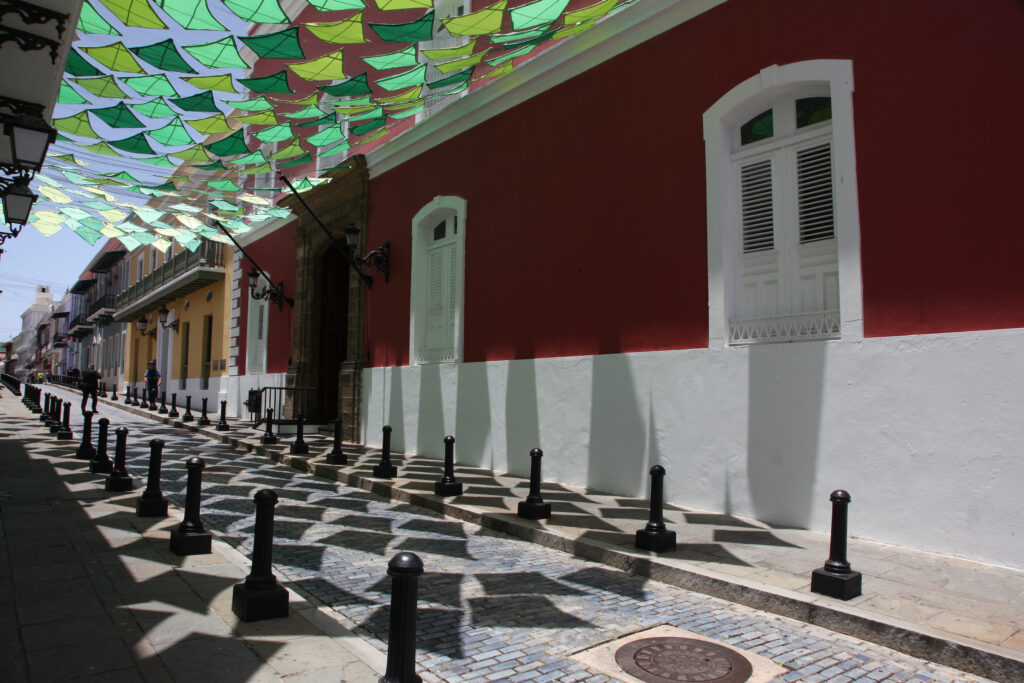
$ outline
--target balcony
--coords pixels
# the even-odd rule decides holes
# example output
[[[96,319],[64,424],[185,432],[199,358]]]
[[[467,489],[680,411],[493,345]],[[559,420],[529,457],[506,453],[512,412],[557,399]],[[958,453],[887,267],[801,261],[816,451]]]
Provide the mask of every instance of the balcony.
[[[115,294],[106,294],[101,296],[89,306],[87,320],[98,325],[103,325],[110,322],[113,318],[116,308]]]
[[[81,339],[93,330],[93,325],[87,320],[85,315],[80,314],[71,319],[69,326],[69,332],[71,336]]]
[[[51,342],[51,346],[54,348],[66,348],[68,345],[67,336],[62,334],[55,334]]]
[[[131,321],[144,313],[175,299],[224,279],[225,275],[223,245],[217,242],[205,240],[195,252],[185,251],[176,255],[170,260],[115,297],[115,311],[111,319],[118,322]]]

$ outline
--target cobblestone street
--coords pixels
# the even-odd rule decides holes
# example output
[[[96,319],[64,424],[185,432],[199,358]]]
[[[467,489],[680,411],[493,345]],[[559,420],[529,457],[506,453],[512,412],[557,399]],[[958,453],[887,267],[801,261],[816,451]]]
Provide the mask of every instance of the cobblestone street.
[[[426,571],[419,588],[418,665],[426,672],[444,681],[617,681],[574,658],[577,653],[629,634],[663,625],[676,627],[770,659],[786,669],[778,681],[974,681],[985,680],[824,629],[655,582],[455,520],[407,504],[390,502],[373,494],[299,472],[186,431],[161,424],[105,404],[101,409],[114,425],[129,427],[128,462],[139,489],[146,476],[150,438],[164,439],[163,490],[176,505],[183,506],[186,459],[196,454],[204,458],[202,520],[248,557],[253,529],[253,493],[262,488],[274,489],[280,500],[275,512],[275,570],[281,582],[330,607],[335,619],[382,650],[387,637],[390,580],[385,575],[388,559],[399,551],[413,551],[422,558]],[[68,472],[88,471],[87,463],[68,460]]]

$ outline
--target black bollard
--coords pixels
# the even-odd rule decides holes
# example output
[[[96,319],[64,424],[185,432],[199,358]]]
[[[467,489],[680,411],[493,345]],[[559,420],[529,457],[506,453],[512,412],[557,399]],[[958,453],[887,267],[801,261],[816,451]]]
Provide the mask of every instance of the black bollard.
[[[333,448],[326,456],[326,462],[335,465],[344,465],[348,463],[347,457],[341,448],[341,438],[342,424],[340,419],[334,419],[334,431]]]
[[[416,554],[409,552],[400,552],[392,558],[388,565],[388,575],[392,577],[391,596],[391,608],[389,624],[387,662],[385,675],[379,679],[379,683],[420,683],[421,679],[415,672],[417,586],[419,578],[423,573],[423,563]]]
[[[139,389],[137,386],[133,388],[133,398],[131,402],[131,406],[140,406],[139,395]]]
[[[279,585],[271,570],[273,541],[274,507],[278,501],[276,493],[268,488],[257,492],[254,497],[256,507],[251,572],[242,583],[234,585],[232,600],[232,611],[243,621],[248,622],[288,616],[288,592]]]
[[[463,484],[457,480],[454,474],[454,449],[455,437],[448,435],[444,437],[445,448],[443,477],[435,483],[435,494],[439,496],[455,496],[462,495],[463,491]]]
[[[121,427],[115,430],[115,455],[113,464],[113,468],[106,480],[105,489],[108,491],[127,491],[132,489],[133,485],[133,481],[126,471],[126,441],[128,432],[127,428]]]
[[[544,501],[542,497],[540,488],[541,478],[541,462],[544,452],[539,448],[535,448],[530,451],[531,463],[529,493],[526,499],[518,503],[517,516],[527,519],[535,520],[551,518],[551,504]]]
[[[115,382],[112,386],[111,397],[110,395],[111,400],[115,402],[119,400],[117,395],[116,392],[116,384]]]
[[[64,403],[63,423],[62,423],[61,428],[57,433],[56,438],[59,440],[69,440],[73,438],[73,434],[70,425],[70,413],[72,405],[70,401]]]
[[[208,398],[203,396],[202,401],[202,405],[201,416],[197,422],[198,426],[207,426],[211,424],[211,422],[208,418],[207,414]]]
[[[226,415],[226,403],[228,402],[222,400],[220,403],[221,408],[220,411],[220,418],[216,428],[217,431],[229,431],[230,427],[227,422]]]
[[[391,478],[397,475],[397,467],[392,464],[390,458],[390,445],[392,429],[390,425],[384,425],[382,428],[382,450],[380,463],[372,468],[373,476],[380,478]]]
[[[98,428],[97,443],[94,457],[90,464],[90,472],[95,473],[108,473],[112,471],[113,467],[107,451],[107,445],[109,422],[108,418],[100,418],[98,422]]]
[[[157,397],[155,388],[152,392],[147,390],[148,401],[148,405],[146,407],[147,410],[154,411],[158,409],[157,402]]]
[[[95,459],[96,451],[92,443],[91,433],[92,429],[92,420],[93,412],[89,411],[85,411],[83,417],[83,430],[80,444],[76,452],[76,458],[86,460],[90,460]]]
[[[812,575],[811,591],[847,601],[862,594],[862,574],[852,570],[847,558],[847,538],[848,506],[851,501],[851,495],[844,490],[836,490],[829,496],[833,506],[829,557],[823,568],[813,570]]]
[[[166,405],[166,390],[161,393],[161,399],[160,406],[158,410],[158,414],[166,414],[169,412]]]
[[[176,392],[172,393],[171,408],[167,413],[169,418],[178,418],[180,415],[177,409],[176,402]]]
[[[165,442],[159,439],[152,439],[150,443],[150,454],[148,474],[146,487],[137,502],[136,513],[138,517],[166,517],[168,507],[167,502],[164,498],[160,488],[160,480],[162,452]]]
[[[203,460],[198,457],[192,457],[186,463],[187,473],[186,496],[184,518],[181,524],[171,532],[170,541],[170,550],[177,555],[209,554],[211,551],[212,535],[204,529],[199,515],[201,487],[201,475],[205,465]]]
[[[296,439],[290,447],[289,452],[292,454],[308,454],[309,451],[308,446],[305,442],[303,437],[304,417],[302,414],[297,414],[297,434]]]
[[[108,395],[106,389],[106,382],[101,382],[99,391],[98,393],[98,397],[107,398]]]
[[[61,428],[61,411],[62,405],[60,400],[55,395],[51,395],[49,410],[49,418],[46,422],[47,425],[51,434],[56,434]]]
[[[665,469],[658,464],[650,468],[651,485],[650,490],[650,510],[649,521],[645,528],[637,531],[635,544],[637,548],[657,552],[669,551],[676,549],[676,532],[667,530],[663,520],[663,481],[665,474]]]
[[[52,419],[52,396],[47,392],[44,396],[43,409],[42,413],[40,414],[39,421],[49,424]]]
[[[273,410],[268,408],[267,411],[266,426],[266,430],[263,436],[261,437],[260,442],[265,445],[272,445],[278,443],[278,439],[274,435],[272,431],[272,422]]]
[[[124,388],[124,399],[123,403],[126,405],[132,405],[132,388],[130,385],[126,384]]]
[[[181,420],[184,422],[190,422],[195,419],[191,412],[191,396],[186,394],[186,410],[184,415]]]

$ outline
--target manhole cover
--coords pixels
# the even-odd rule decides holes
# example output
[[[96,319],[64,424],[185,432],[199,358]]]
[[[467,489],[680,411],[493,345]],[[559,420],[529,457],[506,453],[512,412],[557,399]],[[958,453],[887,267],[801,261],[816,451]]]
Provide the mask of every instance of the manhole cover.
[[[651,683],[660,683],[666,681],[692,683],[741,683],[748,680],[752,673],[752,665],[744,658],[731,649],[704,640],[667,637],[658,637],[634,641],[620,648],[615,655],[616,662],[625,672],[641,680]]]

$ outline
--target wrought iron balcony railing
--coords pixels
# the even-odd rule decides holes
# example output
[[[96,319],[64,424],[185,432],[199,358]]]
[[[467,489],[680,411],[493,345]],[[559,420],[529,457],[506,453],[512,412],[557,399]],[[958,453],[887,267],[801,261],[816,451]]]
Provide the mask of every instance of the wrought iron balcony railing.
[[[210,280],[202,278],[183,278],[187,273],[203,268],[222,268],[224,264],[223,244],[205,239],[195,252],[185,251],[178,254],[115,297],[116,316],[119,320],[127,307],[162,288],[171,286],[180,279],[181,287],[174,287],[168,291],[167,300],[202,287]],[[223,279],[222,271],[218,278],[212,279]]]

